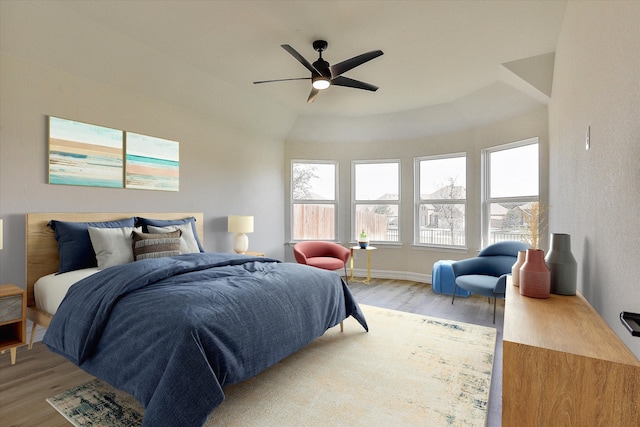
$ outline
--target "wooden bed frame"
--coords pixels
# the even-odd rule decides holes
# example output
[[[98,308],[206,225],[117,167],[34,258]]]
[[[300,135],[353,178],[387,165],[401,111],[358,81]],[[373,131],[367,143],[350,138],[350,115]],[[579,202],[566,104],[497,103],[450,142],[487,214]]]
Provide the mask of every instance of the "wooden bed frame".
[[[204,213],[165,213],[26,213],[26,275],[27,297],[27,318],[33,322],[32,331],[28,348],[32,348],[35,333],[38,325],[48,327],[53,316],[35,307],[34,284],[40,277],[59,271],[59,260],[58,247],[53,230],[46,225],[52,220],[79,222],[91,222],[119,220],[136,216],[163,220],[188,218],[192,216],[196,218],[196,227],[200,241],[204,245]]]

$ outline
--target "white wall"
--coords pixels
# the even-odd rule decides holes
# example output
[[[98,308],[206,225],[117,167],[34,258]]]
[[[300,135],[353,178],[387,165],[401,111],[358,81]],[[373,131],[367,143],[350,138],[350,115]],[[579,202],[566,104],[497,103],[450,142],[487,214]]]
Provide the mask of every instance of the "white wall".
[[[384,139],[365,142],[334,142],[328,137],[322,141],[322,135],[352,135],[362,128],[362,132],[367,132],[367,119],[379,123],[388,121],[390,126],[397,126],[398,116],[353,119],[348,121],[323,117],[313,121],[308,117],[299,119],[286,141],[285,165],[289,170],[291,159],[314,160],[337,160],[339,164],[339,193],[340,213],[338,228],[338,240],[345,244],[353,240],[351,226],[351,160],[401,159],[401,244],[390,247],[378,246],[378,250],[372,254],[372,276],[377,277],[389,277],[423,281],[429,281],[434,262],[445,259],[461,259],[475,255],[481,245],[480,202],[481,180],[480,162],[482,149],[535,137],[539,137],[541,172],[540,192],[542,200],[546,202],[548,185],[547,126],[547,108],[542,106],[528,113],[490,125],[439,135],[426,134],[421,137],[414,136],[422,127],[426,133],[431,127],[432,116],[408,112],[402,120],[412,129],[412,137],[407,139]],[[414,186],[413,177],[413,162],[415,157],[466,151],[468,168],[467,175],[467,250],[439,250],[413,247]],[[366,260],[356,261],[356,268],[366,268]],[[290,172],[285,176],[287,188],[290,188]],[[288,228],[284,239],[291,242],[291,234]],[[286,254],[288,260],[294,259],[290,248]],[[306,128],[309,135],[306,139],[301,131],[302,127]],[[286,195],[287,206],[290,202],[289,190]],[[288,221],[290,214],[288,209],[285,213]]]
[[[226,216],[232,214],[255,214],[255,232],[250,235],[250,248],[278,258],[283,258],[284,213],[283,146],[281,138],[255,133],[212,118],[196,114],[178,106],[125,91],[63,71],[3,54],[0,59],[0,218],[4,218],[4,248],[0,253],[0,283],[12,283],[25,287],[25,212],[166,211],[203,211],[205,218],[205,246],[208,251],[232,251],[232,235],[226,232]],[[180,141],[180,192],[169,192],[49,185],[47,173],[48,149],[46,124],[49,115]]]
[[[636,355],[640,358],[640,338],[633,338],[622,326],[619,317],[621,311],[640,312],[640,264],[638,260],[640,237],[640,28],[640,1],[590,2],[570,1],[567,8],[556,54],[552,99],[549,109],[550,158],[550,231],[572,234],[572,250],[578,262],[578,287],[589,301]],[[585,151],[585,136],[588,125],[591,129],[591,149]]]

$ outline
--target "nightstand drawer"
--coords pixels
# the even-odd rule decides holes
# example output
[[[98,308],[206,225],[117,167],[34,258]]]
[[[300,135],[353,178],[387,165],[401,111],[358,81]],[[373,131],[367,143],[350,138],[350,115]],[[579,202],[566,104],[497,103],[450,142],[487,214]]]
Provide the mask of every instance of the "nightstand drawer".
[[[20,320],[22,319],[22,308],[23,304],[22,299],[22,295],[14,295],[16,296],[0,297],[0,324],[11,321]]]

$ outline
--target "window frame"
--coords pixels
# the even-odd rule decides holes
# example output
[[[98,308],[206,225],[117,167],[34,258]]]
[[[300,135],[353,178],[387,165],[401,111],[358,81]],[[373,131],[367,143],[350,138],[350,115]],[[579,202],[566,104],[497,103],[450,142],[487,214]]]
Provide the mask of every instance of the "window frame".
[[[397,207],[397,240],[393,241],[389,240],[379,240],[371,239],[370,243],[377,245],[398,245],[402,244],[401,233],[401,222],[402,198],[401,194],[402,168],[402,163],[400,159],[372,159],[368,160],[351,160],[351,214],[350,241],[356,241],[357,237],[360,233],[356,226],[357,216],[357,205],[388,205]],[[356,169],[357,165],[370,164],[390,164],[388,163],[397,164],[398,200],[356,199]]]
[[[467,152],[457,152],[435,155],[422,156],[414,158],[414,236],[413,241],[415,246],[428,248],[449,249],[466,249],[468,240],[467,214],[468,214],[467,204],[468,196],[468,157]],[[421,193],[421,162],[426,161],[446,159],[452,158],[464,158],[465,162],[465,199],[423,199]],[[429,243],[420,243],[420,206],[426,204],[439,204],[464,205],[464,244],[460,245]]]
[[[538,136],[526,139],[483,149],[481,155],[481,179],[482,183],[481,194],[481,244],[483,248],[491,244],[490,232],[491,220],[491,208],[492,204],[511,203],[522,204],[540,202],[540,142]],[[538,149],[538,194],[535,196],[490,197],[491,191],[490,185],[491,181],[491,153],[519,148],[529,145],[537,145]]]
[[[289,225],[291,240],[293,242],[307,241],[316,239],[295,239],[294,231],[295,229],[295,205],[299,204],[312,205],[332,205],[334,209],[334,231],[332,239],[321,239],[323,240],[337,242],[338,238],[339,200],[339,185],[338,181],[339,175],[339,162],[335,160],[313,160],[291,159],[290,164],[290,216],[291,220]],[[310,165],[317,164],[334,166],[334,200],[324,199],[294,199],[294,184],[293,173],[295,164],[305,164]]]

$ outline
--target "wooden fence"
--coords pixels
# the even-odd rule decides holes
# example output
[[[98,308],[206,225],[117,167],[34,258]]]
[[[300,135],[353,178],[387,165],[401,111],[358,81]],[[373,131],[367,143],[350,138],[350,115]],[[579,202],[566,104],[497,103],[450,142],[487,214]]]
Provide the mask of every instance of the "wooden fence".
[[[388,224],[389,218],[387,215],[366,211],[356,211],[356,224],[358,228],[354,230],[356,234],[354,238],[358,237],[363,228],[366,232],[370,241],[390,241],[388,230]],[[396,239],[391,241],[397,241],[397,229],[396,232]]]
[[[294,218],[293,223],[294,227],[292,236],[294,240],[333,240],[335,237],[335,216],[334,207],[329,205],[319,205],[295,204],[293,211]]]
[[[294,217],[293,240],[333,240],[335,236],[335,214],[333,205],[296,204],[293,211]],[[356,212],[356,223],[359,227],[354,231],[355,235],[351,237],[356,240],[363,227],[371,241],[395,242],[399,241],[398,231],[397,227],[389,227],[389,216],[372,212]],[[421,228],[418,243],[427,244],[465,246],[465,231],[455,231],[453,237],[450,230]],[[526,234],[522,232],[492,230],[490,234],[490,243],[507,240],[526,241]]]

